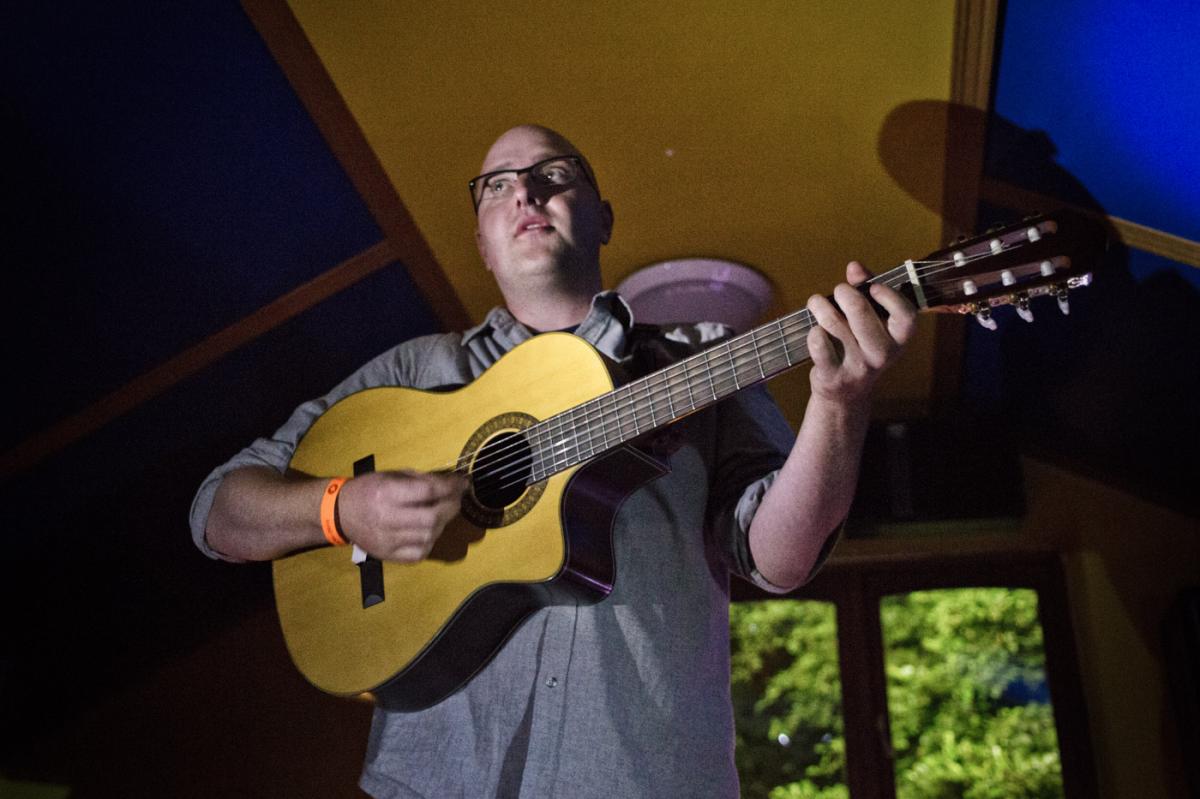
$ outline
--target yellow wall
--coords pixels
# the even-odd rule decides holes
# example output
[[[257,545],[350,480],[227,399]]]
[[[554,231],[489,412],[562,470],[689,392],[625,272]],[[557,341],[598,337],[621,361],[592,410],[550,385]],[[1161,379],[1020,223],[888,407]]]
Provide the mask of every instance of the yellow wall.
[[[1185,788],[1177,727],[1169,701],[1162,644],[1163,616],[1182,589],[1200,584],[1200,526],[1197,522],[1096,482],[1035,461],[1026,461],[1029,512],[1024,527],[1025,535],[1060,546],[1066,553],[1066,573],[1083,686],[1087,702],[1101,796],[1152,799],[1183,796]]]

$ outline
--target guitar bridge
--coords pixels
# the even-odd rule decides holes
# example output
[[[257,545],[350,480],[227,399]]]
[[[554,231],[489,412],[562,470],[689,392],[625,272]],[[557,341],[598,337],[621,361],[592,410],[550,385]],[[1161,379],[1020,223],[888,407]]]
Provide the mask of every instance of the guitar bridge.
[[[385,598],[382,562],[356,548],[355,561],[359,569],[362,607],[366,609],[383,602]],[[353,469],[355,477],[374,472],[375,468],[374,455],[368,455],[354,462]],[[357,557],[361,551],[362,557]]]

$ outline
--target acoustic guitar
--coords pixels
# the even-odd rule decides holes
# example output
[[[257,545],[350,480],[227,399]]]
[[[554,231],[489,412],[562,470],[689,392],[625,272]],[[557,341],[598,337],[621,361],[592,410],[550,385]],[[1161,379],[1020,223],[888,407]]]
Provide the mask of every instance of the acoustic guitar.
[[[458,471],[470,477],[460,515],[447,527],[428,558],[415,564],[382,562],[346,547],[322,547],[295,553],[274,562],[273,573],[278,612],[289,651],[301,673],[319,689],[342,696],[370,692],[387,707],[409,711],[430,706],[456,691],[494,655],[517,626],[535,610],[552,604],[601,601],[612,591],[615,574],[610,524],[622,499],[665,469],[629,442],[809,360],[805,337],[816,322],[802,309],[648,375],[616,387],[606,361],[583,339],[564,333],[542,334],[516,347],[472,383],[455,391],[434,393],[395,387],[372,388],[346,397],[321,415],[300,442],[289,465],[292,471],[313,476],[360,474],[374,470]],[[921,310],[974,314],[986,327],[994,327],[992,308],[1009,303],[1031,321],[1030,300],[1048,294],[1066,314],[1069,289],[1087,285],[1104,240],[1092,223],[1079,216],[1058,214],[1031,218],[903,264],[872,279],[900,290]]]

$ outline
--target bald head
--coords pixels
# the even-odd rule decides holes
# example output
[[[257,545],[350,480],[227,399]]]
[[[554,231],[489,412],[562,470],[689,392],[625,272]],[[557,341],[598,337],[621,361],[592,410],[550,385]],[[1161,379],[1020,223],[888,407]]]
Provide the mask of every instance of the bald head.
[[[484,175],[509,172],[508,176],[490,177],[480,185],[499,189],[476,195],[476,239],[481,258],[495,278],[509,308],[519,320],[538,330],[556,329],[578,323],[586,313],[593,295],[601,289],[599,255],[601,247],[609,241],[613,224],[612,208],[600,196],[581,151],[558,132],[539,125],[522,125],[504,132],[487,152],[481,169]],[[579,159],[585,174],[577,175],[569,166],[555,166],[554,160],[563,155]],[[534,176],[529,168],[544,163],[556,170],[551,174]]]
[[[530,165],[525,160],[531,146],[538,147],[547,155],[574,155],[582,159],[589,176],[595,185],[595,173],[587,159],[579,149],[563,135],[547,127],[533,124],[524,124],[510,129],[499,136],[488,151],[484,159],[480,173],[487,173],[508,168],[520,168]]]

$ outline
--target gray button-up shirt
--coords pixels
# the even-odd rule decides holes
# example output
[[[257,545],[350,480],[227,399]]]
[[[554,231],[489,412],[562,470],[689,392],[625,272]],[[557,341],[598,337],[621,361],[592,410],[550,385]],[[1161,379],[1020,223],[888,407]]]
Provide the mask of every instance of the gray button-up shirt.
[[[749,522],[793,442],[790,429],[764,391],[753,387],[672,426],[668,473],[632,494],[620,508],[613,529],[617,576],[614,592],[598,605],[554,606],[537,612],[516,631],[496,657],[460,691],[429,709],[411,714],[376,709],[361,784],[373,796],[439,799],[462,797],[732,797],[738,794],[730,694],[728,615],[729,575],[734,572],[771,591],[773,587],[755,571],[747,543]],[[206,519],[221,478],[233,468],[263,464],[284,472],[297,442],[318,415],[338,399],[365,388],[384,385],[431,388],[467,384],[532,333],[500,307],[466,333],[428,336],[405,342],[374,359],[324,397],[304,404],[270,439],[260,439],[211,474],[197,493],[190,516],[194,541],[213,558],[204,536]],[[618,295],[603,292],[575,332],[617,363],[632,362],[633,316]],[[729,335],[719,324],[666,327],[650,336],[650,345],[668,359],[697,351]]]

